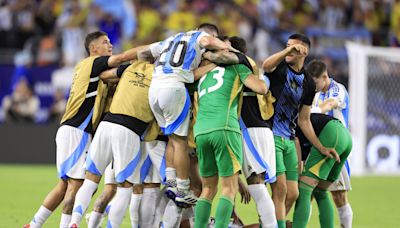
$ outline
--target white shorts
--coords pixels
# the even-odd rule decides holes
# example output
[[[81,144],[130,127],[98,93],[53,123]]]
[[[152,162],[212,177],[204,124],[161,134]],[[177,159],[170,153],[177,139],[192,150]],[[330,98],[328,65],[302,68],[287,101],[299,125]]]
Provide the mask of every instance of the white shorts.
[[[169,135],[174,134],[181,136],[187,136],[189,127],[190,107],[190,98],[188,94],[187,90],[184,86],[182,87],[160,88],[150,86],[149,93],[149,104],[157,122],[165,135]]]
[[[107,166],[113,161],[113,165],[115,174],[115,179],[118,184],[127,181],[133,184],[140,182],[140,160],[141,156],[140,151],[140,137],[135,133],[129,129],[121,125],[105,121],[101,121],[99,125],[89,150],[86,162],[86,170],[99,176],[103,174]]]
[[[252,173],[260,174],[265,172],[265,182],[272,183],[276,181],[276,164],[275,145],[272,131],[268,128],[264,127],[256,127],[250,128],[242,129],[243,153],[243,172],[246,178],[250,177]]]
[[[66,125],[62,125],[58,130],[56,136],[56,162],[57,166],[58,176],[63,179],[71,178],[76,179],[85,179],[85,165],[84,165],[88,148],[92,139],[90,134],[78,128]]]
[[[114,169],[112,161],[107,167],[104,174],[104,184],[117,184],[116,180],[115,179],[115,174]]]
[[[339,191],[344,190],[348,191],[351,190],[350,174],[350,170],[349,166],[348,161],[346,161],[337,180],[327,189],[330,191]]]
[[[141,145],[142,154],[145,155],[144,160],[141,167],[141,183],[161,183],[165,178],[165,167],[166,169],[165,158],[166,142],[157,140],[147,142],[142,142]]]

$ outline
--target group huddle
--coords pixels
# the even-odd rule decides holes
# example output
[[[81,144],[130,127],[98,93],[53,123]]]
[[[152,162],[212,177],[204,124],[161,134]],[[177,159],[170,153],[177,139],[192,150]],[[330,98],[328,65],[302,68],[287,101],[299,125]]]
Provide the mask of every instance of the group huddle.
[[[60,227],[78,228],[103,175],[105,179],[105,188],[94,204],[92,212],[87,216],[88,227],[95,228],[100,227],[104,217],[108,215],[107,227],[120,227],[128,207],[132,227],[150,228],[167,227],[223,228],[230,227],[306,227],[310,216],[310,204],[313,197],[319,205],[321,227],[334,227],[334,208],[327,191],[332,191],[332,196],[339,211],[340,223],[345,228],[351,227],[352,211],[347,199],[346,191],[350,190],[349,173],[347,161],[352,145],[347,122],[349,101],[345,88],[328,76],[326,66],[321,60],[313,60],[304,68],[304,62],[311,45],[309,39],[301,34],[293,34],[288,39],[286,48],[263,61],[262,75],[257,65],[246,53],[246,43],[242,38],[220,36],[216,25],[204,23],[195,30],[176,34],[163,41],[130,49],[120,54],[112,55],[112,47],[106,33],[98,31],[88,34],[85,40],[85,47],[89,55],[76,66],[66,110],[56,135],[58,183],[47,196],[29,224],[23,227],[41,227],[54,210],[63,202]],[[247,226],[241,223],[234,209],[236,193],[240,190],[241,195],[247,193],[254,199],[259,217],[259,223]],[[219,184],[221,188],[214,218],[210,218],[212,204]],[[286,217],[295,202],[293,222],[287,221]],[[271,185],[272,198],[267,190],[266,183]],[[240,180],[241,173],[245,177],[247,185]]]

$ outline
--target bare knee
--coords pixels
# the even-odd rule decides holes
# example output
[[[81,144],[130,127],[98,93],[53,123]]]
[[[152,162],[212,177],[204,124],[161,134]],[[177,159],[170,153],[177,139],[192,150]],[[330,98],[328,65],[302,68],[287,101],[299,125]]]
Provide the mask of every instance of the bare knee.
[[[287,186],[285,181],[278,181],[278,179],[275,183],[271,184],[272,190],[272,197],[274,200],[278,200],[283,202],[285,200],[287,193]]]
[[[73,207],[75,199],[76,194],[83,182],[83,180],[73,179],[68,179],[68,183],[65,195],[63,209],[63,213],[67,214],[71,214],[72,212]]]
[[[347,204],[348,200],[347,199],[347,191],[343,190],[339,190],[341,191],[333,191],[331,192],[333,200],[334,200],[336,207],[341,207]]]
[[[230,198],[233,199],[238,191],[238,174],[235,174],[235,175],[228,177],[222,177],[221,186],[221,194]]]
[[[116,185],[114,184],[107,184],[104,189],[102,193],[95,202],[93,208],[94,211],[102,213],[104,212],[106,207],[111,200],[114,196],[116,192]]]
[[[201,193],[201,197],[204,198],[208,199],[208,200],[212,201],[217,193],[217,186],[203,186],[202,192]]]
[[[247,184],[249,185],[260,184],[264,184],[263,175],[265,174],[258,174],[252,173],[251,176],[250,176],[245,180],[247,180]]]

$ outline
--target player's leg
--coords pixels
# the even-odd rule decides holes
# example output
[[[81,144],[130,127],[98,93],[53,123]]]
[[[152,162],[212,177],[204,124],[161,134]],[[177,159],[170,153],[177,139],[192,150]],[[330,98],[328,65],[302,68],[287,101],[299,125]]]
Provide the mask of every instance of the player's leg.
[[[321,227],[333,227],[334,225],[334,209],[333,204],[329,196],[329,194],[327,190],[330,185],[332,185],[332,182],[323,180],[321,180],[318,185],[314,190],[312,194],[316,201],[318,206],[319,212],[319,219]]]
[[[235,196],[238,190],[238,176],[243,159],[241,134],[239,133],[228,131],[217,131],[210,134],[210,140],[215,150],[215,157],[218,168],[218,174],[221,179],[221,196],[220,196],[216,211],[216,220],[215,227],[227,227],[233,210]]]
[[[56,186],[48,193],[43,202],[41,206],[35,214],[32,220],[29,225],[30,228],[34,228],[41,227],[43,224],[51,214],[59,205],[63,200],[67,188],[67,184],[66,180],[60,179]]]
[[[83,179],[76,179],[70,178],[66,181],[68,182],[68,186],[66,192],[63,203],[63,206],[61,218],[60,227],[67,227],[71,220],[73,208],[75,200],[76,194],[83,183]]]
[[[86,170],[85,179],[82,186],[76,194],[70,226],[73,224],[79,225],[82,220],[83,216],[87,209],[90,203],[91,199],[97,188],[103,174],[106,169],[106,167],[110,165],[112,158],[111,144],[113,135],[109,133],[113,130],[113,124],[106,122],[101,122],[94,137],[93,141],[90,146],[88,154],[85,162]]]
[[[348,200],[348,195],[346,190],[341,190],[337,191],[331,191],[332,197],[335,203],[339,216],[341,226],[345,228],[350,228],[352,227],[353,213],[352,208]]]
[[[208,226],[209,219],[211,212],[212,200],[215,196],[217,192],[218,176],[218,167],[216,163],[214,149],[211,143],[212,133],[204,134],[196,136],[197,151],[199,171],[201,177],[202,187],[202,191],[200,196],[196,204],[195,211],[195,228],[203,228]]]
[[[144,205],[142,204],[143,190],[143,184],[133,185],[133,194],[132,194],[130,203],[129,207],[131,226],[133,228],[138,228],[140,219],[139,218],[141,205]]]
[[[243,165],[243,172],[247,180],[248,185],[248,189],[256,205],[262,227],[276,227],[275,207],[271,197],[265,185],[265,182],[272,182],[276,179],[275,168],[275,147],[271,130],[267,128],[249,128],[245,129],[242,129],[243,149],[244,160]]]
[[[117,190],[112,203],[108,218],[108,225],[112,227],[119,227],[123,219],[126,210],[130,202],[133,190],[132,185],[140,183],[140,163],[141,159],[140,144],[140,137],[134,132],[123,126],[115,124],[115,128],[113,132],[115,138],[119,140],[112,142],[112,149],[114,161],[114,165],[116,180],[118,184]]]
[[[294,141],[292,140],[288,140],[286,146],[287,144],[287,149],[285,154],[284,159],[286,170],[286,175],[287,183],[286,181],[287,189],[287,193],[285,203],[286,216],[288,214],[293,205],[297,199],[299,194],[298,185],[298,163],[297,154]]]
[[[317,185],[319,181],[318,177],[310,175],[311,176],[305,176],[305,175],[300,177],[299,186],[299,196],[296,202],[295,209],[293,217],[293,227],[303,228],[307,227],[311,207],[311,197],[314,189]]]
[[[276,154],[276,182],[271,184],[272,194],[272,199],[274,203],[275,207],[276,217],[279,228],[283,228],[287,225],[285,220],[286,214],[285,203],[287,192],[287,187],[286,182],[287,184],[286,176],[285,172],[286,172],[285,164],[283,158],[283,154],[285,149],[286,149],[283,138],[274,135],[275,150]]]

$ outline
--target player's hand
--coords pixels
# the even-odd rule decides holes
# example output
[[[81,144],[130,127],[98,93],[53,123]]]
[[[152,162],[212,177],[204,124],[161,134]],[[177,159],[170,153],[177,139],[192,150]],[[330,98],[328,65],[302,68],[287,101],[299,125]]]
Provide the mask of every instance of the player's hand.
[[[302,55],[308,55],[308,51],[307,47],[302,44],[295,44],[293,45],[292,45],[288,47],[287,47],[289,51],[289,54]]]
[[[251,198],[251,196],[246,186],[240,181],[239,182],[239,192],[241,196],[241,203],[248,204],[250,202]]]
[[[319,151],[323,154],[329,157],[329,158],[333,158],[334,159],[338,162],[340,162],[340,158],[338,154],[334,148],[328,148],[324,147]]]

